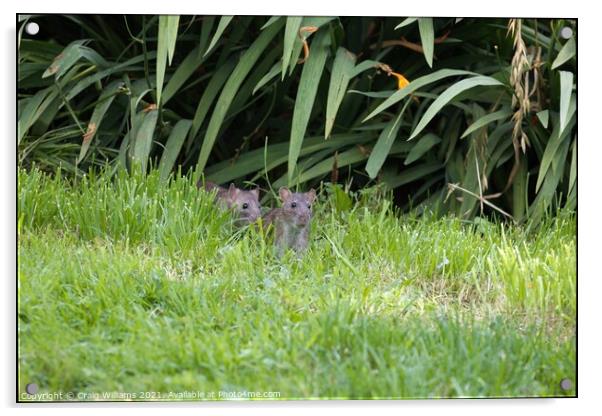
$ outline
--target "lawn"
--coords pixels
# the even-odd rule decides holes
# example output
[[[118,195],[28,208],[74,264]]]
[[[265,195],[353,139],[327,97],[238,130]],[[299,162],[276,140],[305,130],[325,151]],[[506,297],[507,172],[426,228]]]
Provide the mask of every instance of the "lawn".
[[[40,393],[74,393],[65,399],[191,399],[190,392],[198,394],[192,399],[260,398],[276,399],[576,396],[576,222],[574,212],[560,211],[535,228],[487,221],[466,221],[446,216],[397,213],[386,194],[372,188],[350,198],[339,188],[324,186],[319,191],[309,251],[301,260],[290,254],[278,260],[268,239],[254,229],[234,229],[227,213],[219,212],[208,195],[197,191],[191,179],[179,178],[166,185],[155,172],[142,179],[119,173],[111,179],[99,173],[73,182],[34,171],[18,173],[18,379],[20,400],[28,382],[38,384]],[[563,378],[573,379],[573,387],[565,392],[559,386]]]

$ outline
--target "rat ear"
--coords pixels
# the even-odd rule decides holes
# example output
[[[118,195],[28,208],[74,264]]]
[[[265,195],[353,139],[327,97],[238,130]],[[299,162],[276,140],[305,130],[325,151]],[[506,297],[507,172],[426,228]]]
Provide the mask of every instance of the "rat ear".
[[[234,200],[237,196],[239,191],[234,184],[235,183],[231,183],[228,189],[228,197],[232,200]]]
[[[281,187],[279,190],[279,195],[282,201],[284,202],[288,200],[291,196],[291,192],[288,188],[284,187]]]
[[[310,204],[313,203],[316,198],[316,192],[313,188],[309,190],[311,191],[306,192],[308,193],[307,194]]]
[[[255,188],[250,191],[257,200],[258,200],[259,194],[259,188]]]

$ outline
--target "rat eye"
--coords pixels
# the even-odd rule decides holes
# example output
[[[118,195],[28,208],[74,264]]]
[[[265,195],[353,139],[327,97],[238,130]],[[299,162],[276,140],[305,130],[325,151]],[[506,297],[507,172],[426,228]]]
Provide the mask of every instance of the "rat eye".
[[[311,204],[307,204],[308,209],[311,209]]]
[[[296,208],[297,204],[296,202],[292,202],[291,205],[292,208]]]
[[[247,209],[249,206],[249,204],[247,203],[243,203],[242,205],[242,209]]]

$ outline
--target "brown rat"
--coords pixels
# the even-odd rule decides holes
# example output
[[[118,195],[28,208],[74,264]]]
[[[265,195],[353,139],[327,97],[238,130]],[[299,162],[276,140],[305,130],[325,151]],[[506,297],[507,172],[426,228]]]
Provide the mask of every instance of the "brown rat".
[[[266,214],[262,219],[263,225],[267,228],[271,223],[275,231],[274,241],[278,251],[280,257],[286,249],[293,249],[297,254],[301,254],[307,248],[311,223],[312,213],[312,205],[316,197],[316,191],[313,189],[305,193],[294,193],[285,187],[279,188],[279,193],[282,203],[282,207],[273,209]]]
[[[217,190],[216,197],[222,207],[228,209],[232,209],[236,215],[238,224],[247,224],[254,223],[261,215],[261,207],[259,201],[259,190],[256,188],[249,191],[237,188],[232,182],[227,189],[212,182],[206,181],[204,186],[200,180],[197,184],[198,188],[204,187],[206,191],[210,191]]]

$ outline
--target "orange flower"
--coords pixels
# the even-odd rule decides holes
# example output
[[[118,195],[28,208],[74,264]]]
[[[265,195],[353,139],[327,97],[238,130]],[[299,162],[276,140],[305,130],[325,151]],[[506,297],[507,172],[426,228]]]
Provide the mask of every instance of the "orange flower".
[[[401,89],[405,87],[409,84],[409,81],[402,75],[394,72],[390,72],[389,75],[392,75],[396,77],[398,81],[398,89]]]

